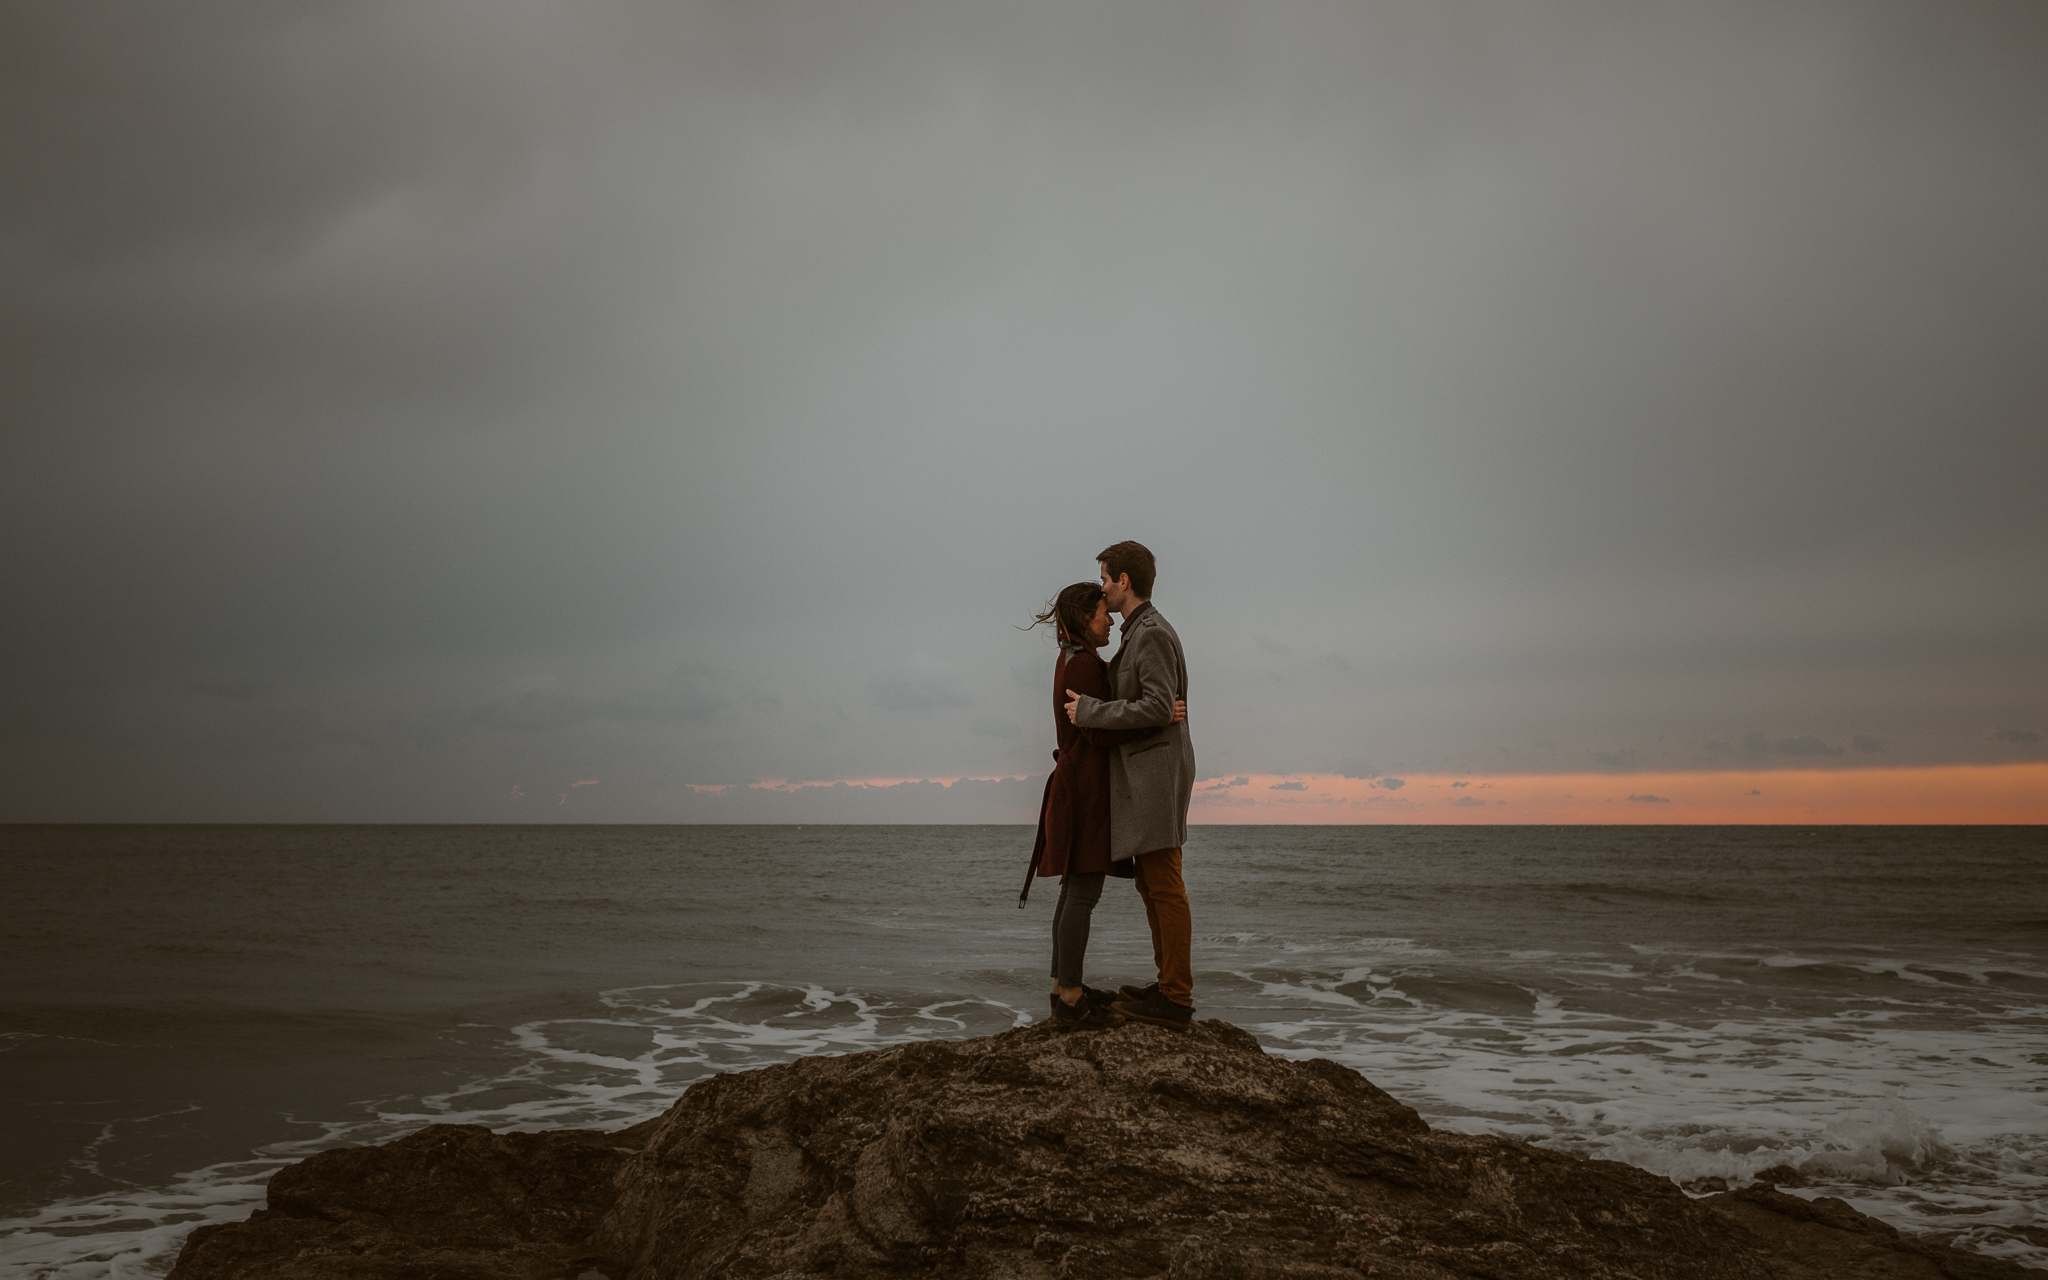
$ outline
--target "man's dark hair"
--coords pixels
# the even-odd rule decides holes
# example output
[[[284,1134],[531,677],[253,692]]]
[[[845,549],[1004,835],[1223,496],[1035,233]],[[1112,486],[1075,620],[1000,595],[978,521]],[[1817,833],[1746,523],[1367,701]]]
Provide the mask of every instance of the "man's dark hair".
[[[1128,574],[1131,590],[1141,599],[1150,599],[1156,572],[1156,563],[1153,554],[1143,545],[1134,541],[1123,541],[1106,548],[1095,557],[1107,572],[1112,582],[1122,575]]]

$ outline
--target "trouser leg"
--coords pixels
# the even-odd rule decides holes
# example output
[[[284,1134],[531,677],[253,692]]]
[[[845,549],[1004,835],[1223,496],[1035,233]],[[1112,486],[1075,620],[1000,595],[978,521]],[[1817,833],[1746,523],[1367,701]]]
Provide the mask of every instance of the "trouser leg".
[[[1181,849],[1172,847],[1139,855],[1136,861],[1136,886],[1144,902],[1148,923],[1151,929],[1160,990],[1167,998],[1184,1005],[1192,1005],[1191,915],[1181,871]]]
[[[1101,895],[1105,878],[1103,874],[1070,873],[1065,877],[1053,918],[1053,955],[1052,978],[1063,987],[1076,987],[1082,985],[1083,968],[1092,919],[1092,913]]]
[[[1135,883],[1140,894],[1152,942],[1155,964],[1155,973],[1163,972],[1165,967],[1165,954],[1162,947],[1159,915],[1152,899],[1146,891],[1141,870]]]

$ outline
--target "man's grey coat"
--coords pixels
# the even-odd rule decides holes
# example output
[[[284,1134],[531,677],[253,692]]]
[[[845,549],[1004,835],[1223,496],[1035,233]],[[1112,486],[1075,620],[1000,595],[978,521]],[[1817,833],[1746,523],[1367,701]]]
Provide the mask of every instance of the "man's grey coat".
[[[1111,759],[1111,854],[1116,859],[1183,845],[1196,768],[1188,723],[1171,723],[1175,699],[1185,699],[1188,685],[1184,653],[1174,628],[1148,602],[1134,607],[1123,621],[1121,646],[1110,664],[1113,701],[1080,696],[1074,722],[1083,728],[1136,729],[1164,725],[1164,731],[1121,744]]]

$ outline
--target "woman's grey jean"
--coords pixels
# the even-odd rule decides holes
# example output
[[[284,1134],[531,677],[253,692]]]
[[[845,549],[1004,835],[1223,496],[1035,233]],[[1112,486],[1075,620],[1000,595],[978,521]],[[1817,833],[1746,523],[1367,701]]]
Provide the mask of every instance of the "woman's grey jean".
[[[1062,987],[1082,986],[1083,963],[1090,931],[1092,913],[1102,893],[1106,876],[1102,873],[1069,873],[1064,879],[1053,919],[1053,947],[1052,976]]]

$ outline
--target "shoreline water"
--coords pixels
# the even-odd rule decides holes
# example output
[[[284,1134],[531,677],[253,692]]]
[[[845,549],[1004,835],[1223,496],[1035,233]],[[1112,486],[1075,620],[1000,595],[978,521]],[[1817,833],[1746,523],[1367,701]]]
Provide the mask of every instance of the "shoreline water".
[[[1013,908],[1017,828],[726,830],[156,829],[36,850],[7,833],[10,877],[43,871],[48,918],[8,947],[41,953],[5,995],[11,1081],[40,1052],[49,1114],[111,1092],[61,1098],[60,1078],[145,1081],[150,1065],[187,1057],[195,1069],[119,1116],[90,1118],[51,1166],[75,1176],[71,1194],[15,1200],[0,1257],[36,1276],[131,1274],[194,1221],[245,1214],[274,1164],[338,1142],[380,1141],[432,1119],[467,1118],[499,1128],[625,1122],[658,1112],[691,1078],[793,1056],[997,1030],[1039,1013],[1044,918]],[[2048,1119],[2041,1106],[2048,984],[2033,886],[2048,857],[2040,831],[1792,834],[1406,831],[1205,829],[1190,847],[1202,1012],[1247,1026],[1275,1053],[1337,1057],[1444,1127],[1500,1132],[1638,1164],[1700,1189],[1777,1164],[1810,1165],[1809,1194],[1837,1194],[1895,1224],[2017,1260],[2047,1259]],[[1148,958],[1133,903],[1105,903],[1090,970],[1139,977]],[[116,988],[157,1020],[137,1031],[90,997]],[[147,891],[65,895],[65,881],[118,886],[143,868],[158,873]],[[209,1060],[250,1105],[201,1088]],[[268,1098],[251,1081],[300,1079]]]

